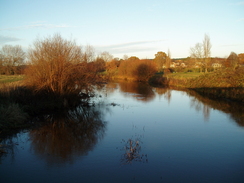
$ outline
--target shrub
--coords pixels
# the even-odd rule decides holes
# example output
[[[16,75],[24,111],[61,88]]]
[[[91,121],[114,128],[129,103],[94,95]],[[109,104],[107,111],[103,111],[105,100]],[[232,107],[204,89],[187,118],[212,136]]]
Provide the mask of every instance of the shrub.
[[[119,71],[118,71],[120,76],[128,77],[138,81],[148,81],[156,72],[157,71],[155,62],[154,62],[150,60],[141,60],[137,58],[132,57],[127,60],[124,61],[120,64]]]
[[[86,53],[83,54],[80,47],[76,45],[75,41],[69,41],[64,39],[59,35],[57,34],[52,37],[47,38],[42,40],[38,40],[38,39],[34,42],[34,46],[29,52],[30,67],[26,68],[26,84],[33,87],[35,91],[46,91],[49,93],[54,93],[60,96],[72,94],[79,94],[82,90],[87,93],[87,92],[91,91],[91,84],[95,81],[97,69],[93,67],[93,65],[84,60]]]

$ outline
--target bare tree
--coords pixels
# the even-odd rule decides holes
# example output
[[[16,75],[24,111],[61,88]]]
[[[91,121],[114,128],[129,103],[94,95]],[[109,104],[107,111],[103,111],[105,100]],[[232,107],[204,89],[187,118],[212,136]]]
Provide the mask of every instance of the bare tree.
[[[191,57],[198,59],[202,59],[203,57],[203,52],[202,47],[203,47],[201,43],[196,43],[195,47],[190,48]]]
[[[112,55],[108,52],[104,51],[106,52],[102,52],[98,57],[102,59],[106,62],[108,62],[112,61],[113,57],[113,55]]]
[[[202,67],[205,67],[205,72],[207,72],[207,70],[209,63],[211,59],[211,48],[212,46],[210,42],[210,38],[209,35],[205,34],[204,38],[202,43],[196,43],[196,45],[194,47],[190,48],[190,52],[191,58],[194,58],[196,62],[196,66],[197,64],[202,70]]]
[[[87,45],[85,48],[83,53],[82,54],[82,61],[89,62],[91,62],[95,60],[95,48],[90,45]]]
[[[95,76],[96,74],[91,65],[84,60],[83,54],[80,46],[77,46],[75,41],[71,41],[63,39],[59,34],[55,34],[53,37],[49,37],[42,40],[37,39],[34,43],[33,47],[29,51],[29,57],[30,65],[26,71],[27,80],[27,84],[28,84],[34,87],[36,91],[46,91],[54,93],[61,96],[64,95],[74,94],[78,94],[83,91],[87,93],[87,92],[91,91],[91,85],[95,80]]]
[[[207,70],[209,63],[211,59],[211,49],[212,45],[211,44],[209,35],[205,34],[203,41],[203,53],[205,68],[205,72],[207,72]]]
[[[200,43],[196,43],[194,47],[190,48],[190,57],[194,59],[195,59],[195,66],[199,67],[200,69],[200,71],[202,71],[203,63],[203,48],[202,50],[203,45]]]
[[[166,59],[166,65],[165,63],[166,67],[166,68],[170,68],[171,62],[171,54],[169,48],[168,51],[168,55]]]
[[[25,56],[25,52],[22,49],[20,45],[13,46],[11,45],[4,45],[1,50],[0,53],[1,57],[1,61],[2,69],[4,70],[5,74],[15,74],[16,72],[16,68],[24,63]]]

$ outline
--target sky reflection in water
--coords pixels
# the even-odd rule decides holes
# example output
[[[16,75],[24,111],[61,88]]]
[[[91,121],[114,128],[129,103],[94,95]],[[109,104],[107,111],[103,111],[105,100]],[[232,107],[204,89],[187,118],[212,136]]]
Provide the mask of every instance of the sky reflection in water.
[[[93,108],[85,109],[81,108],[61,115],[46,116],[47,123],[43,127],[29,132],[21,133],[11,139],[14,145],[13,154],[9,153],[6,157],[2,157],[0,168],[1,175],[0,182],[9,182],[13,181],[26,182],[144,182],[243,182],[244,160],[244,151],[243,106],[219,101],[218,102],[207,99],[196,94],[162,88],[153,88],[140,83],[125,83],[110,83],[99,93],[104,97],[98,98],[100,104]]]

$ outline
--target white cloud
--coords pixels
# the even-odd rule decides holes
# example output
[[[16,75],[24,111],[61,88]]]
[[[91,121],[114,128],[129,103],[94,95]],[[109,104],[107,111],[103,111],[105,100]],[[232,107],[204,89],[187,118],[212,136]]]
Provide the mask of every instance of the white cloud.
[[[163,41],[167,41],[165,40],[151,40],[149,41],[144,41],[130,42],[118,44],[110,45],[99,46],[95,46],[96,49],[100,51],[107,51],[112,54],[123,54],[121,55],[128,54],[133,54],[146,52],[150,51],[154,51],[158,50],[158,44]]]
[[[112,45],[102,46],[98,46],[96,47],[101,48],[116,49],[126,48],[130,47],[141,46],[149,44],[154,43],[165,41],[166,40],[152,40],[150,41],[144,41],[130,42],[118,44]]]
[[[15,37],[5,36],[0,35],[0,44],[5,44],[9,42],[12,42],[22,40],[20,39]]]

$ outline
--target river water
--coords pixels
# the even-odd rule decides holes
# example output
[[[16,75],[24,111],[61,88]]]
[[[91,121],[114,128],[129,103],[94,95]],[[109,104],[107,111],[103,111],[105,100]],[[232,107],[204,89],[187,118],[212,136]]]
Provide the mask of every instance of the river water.
[[[76,182],[83,182],[87,183],[94,182],[117,182],[208,182],[244,182],[244,110],[242,104],[235,104],[222,101],[214,101],[203,97],[193,92],[180,91],[163,88],[155,88],[139,83],[120,82],[122,83],[109,83],[98,91],[97,99],[94,99],[95,106],[89,108],[79,107],[75,110],[61,112],[38,119],[44,123],[38,128],[28,131],[24,131],[4,141],[7,146],[8,153],[2,156],[0,161],[0,182]]]

